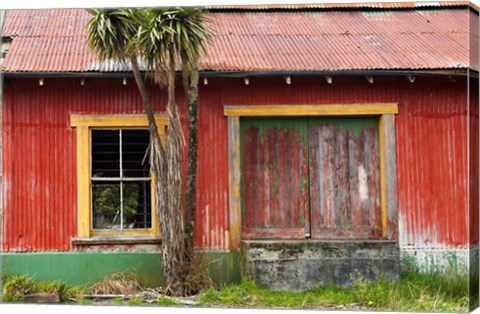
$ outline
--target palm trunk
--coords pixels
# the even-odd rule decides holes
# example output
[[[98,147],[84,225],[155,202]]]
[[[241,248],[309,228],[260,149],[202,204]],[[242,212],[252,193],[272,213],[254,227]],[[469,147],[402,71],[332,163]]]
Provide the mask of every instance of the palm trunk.
[[[188,155],[186,197],[185,230],[186,236],[185,243],[187,257],[190,261],[193,257],[194,247],[194,226],[196,202],[196,181],[197,159],[198,135],[197,136],[198,122],[198,63],[195,62],[190,72],[184,74],[184,89],[188,99],[189,125]]]
[[[185,277],[188,273],[188,265],[185,258],[184,232],[182,202],[182,184],[181,151],[183,134],[175,101],[175,57],[172,45],[169,50],[168,96],[168,109],[169,123],[167,135],[167,172],[168,204],[166,210],[167,214],[163,218],[164,232],[169,234],[162,234],[163,264],[167,283],[167,287],[173,294],[180,295],[184,295],[189,294],[188,284]]]
[[[168,194],[165,187],[166,185],[166,162],[167,158],[166,153],[161,141],[155,119],[154,112],[152,108],[150,98],[145,86],[144,82],[139,69],[138,63],[136,57],[130,58],[132,66],[132,71],[143,102],[144,107],[147,117],[149,127],[150,139],[150,161],[151,169],[155,182],[155,198],[156,202],[155,204],[157,215],[163,212],[168,199]]]
[[[177,215],[181,212],[181,190],[178,192],[179,182],[181,188],[181,180],[176,177],[180,156],[175,152],[179,150],[179,141],[176,140],[178,131],[178,119],[175,118],[175,103],[171,93],[175,89],[174,81],[169,77],[169,101],[168,105],[169,125],[169,130],[167,134],[166,148],[164,149],[159,136],[149,96],[139,70],[137,60],[132,58],[132,70],[143,101],[149,124],[151,146],[150,157],[152,171],[155,179],[155,196],[157,212],[162,239],[162,243],[164,274],[166,278],[167,290],[174,294],[184,294],[185,292],[179,288],[179,282],[182,283],[183,248],[183,232],[182,217]],[[173,79],[175,79],[175,70],[173,67]]]
[[[130,59],[132,66],[132,71],[143,102],[144,108],[147,116],[149,127],[150,132],[156,137],[160,140],[154,114],[151,104],[150,98],[145,85],[139,69],[138,63],[136,57],[131,57]]]

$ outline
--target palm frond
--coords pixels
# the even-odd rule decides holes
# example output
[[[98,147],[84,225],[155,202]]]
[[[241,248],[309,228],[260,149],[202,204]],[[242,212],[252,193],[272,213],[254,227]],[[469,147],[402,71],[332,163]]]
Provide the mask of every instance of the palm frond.
[[[196,62],[201,55],[206,55],[206,47],[212,36],[212,24],[203,10],[196,8],[187,8],[178,13],[178,24],[179,26],[177,30],[176,43],[177,50],[181,58],[185,70],[190,71],[192,70],[193,62]]]
[[[98,57],[100,61],[111,60],[125,62],[127,58],[133,51],[127,51],[126,48],[132,38],[136,33],[136,25],[132,22],[132,18],[135,14],[135,10],[129,9],[89,9],[88,11],[93,17],[87,22],[88,36],[88,46]]]

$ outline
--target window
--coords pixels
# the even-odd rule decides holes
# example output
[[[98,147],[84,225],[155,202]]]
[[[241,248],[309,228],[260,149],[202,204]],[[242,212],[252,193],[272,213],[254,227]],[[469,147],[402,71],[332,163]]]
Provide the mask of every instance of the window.
[[[146,155],[149,143],[149,130],[130,130],[126,129],[110,130],[102,130],[94,129],[90,131],[91,137],[91,178],[92,200],[92,226],[93,230],[115,229],[119,230],[134,229],[148,229],[152,228],[151,203],[151,182],[149,160]]]
[[[76,127],[77,137],[77,160],[78,238],[83,239],[99,236],[122,236],[141,235],[159,238],[157,216],[154,210],[154,190],[147,153],[149,142],[148,122],[144,115],[71,115],[71,125]],[[168,118],[158,115],[156,119],[160,136],[163,140]]]

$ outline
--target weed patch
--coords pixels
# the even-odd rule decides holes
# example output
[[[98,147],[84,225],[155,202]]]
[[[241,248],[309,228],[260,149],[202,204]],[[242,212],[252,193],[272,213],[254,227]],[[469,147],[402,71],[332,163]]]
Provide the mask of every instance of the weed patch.
[[[115,297],[114,300],[114,304],[117,305],[122,305],[123,303],[123,298],[119,297]]]
[[[387,281],[381,279],[373,282],[357,274],[353,279],[354,285],[346,288],[331,284],[323,286],[307,291],[298,293],[287,291],[274,291],[258,287],[252,280],[245,280],[240,283],[228,286],[218,291],[210,289],[200,296],[200,305],[207,306],[232,306],[236,307],[285,308],[305,309],[310,308],[341,309],[367,309],[398,311],[426,311],[449,312],[468,312],[468,276],[452,272],[428,274],[422,274],[415,271],[410,271],[404,273],[399,281]]]
[[[214,307],[218,306],[227,307],[313,309],[372,310],[430,312],[467,312],[469,308],[469,289],[468,275],[460,274],[453,271],[448,271],[429,274],[419,273],[415,268],[403,272],[399,281],[378,280],[373,282],[358,274],[351,278],[354,285],[345,288],[332,284],[317,287],[306,292],[275,291],[257,286],[252,280],[244,280],[240,283],[227,286],[219,290],[211,288],[196,297],[194,301],[187,305],[194,305]],[[92,304],[96,301],[86,300],[82,297],[88,293],[101,294],[109,294],[130,295],[128,302],[120,296],[110,301],[117,305],[143,305],[154,304],[160,306],[183,306],[188,304],[174,298],[162,296],[156,291],[142,290],[137,280],[128,274],[116,274],[91,287],[72,287],[60,282],[36,282],[25,276],[18,276],[6,277],[3,289],[3,298],[5,302],[23,302],[25,295],[36,293],[54,293],[59,295],[60,301],[66,303]]]
[[[13,302],[17,303],[25,301],[25,296],[33,294],[54,294],[59,296],[60,303],[76,303],[81,300],[83,295],[86,291],[86,287],[78,287],[70,286],[64,283],[56,281],[50,282],[36,282],[31,278],[24,275],[20,275],[16,276],[6,276],[5,279],[2,293],[3,301],[6,302]]]
[[[156,305],[163,306],[177,306],[181,303],[178,302],[174,299],[166,297],[162,297],[157,300]]]
[[[137,296],[133,297],[128,300],[128,305],[135,306],[142,305],[143,303],[143,299]]]
[[[21,276],[7,277],[4,282],[3,292],[3,302],[23,302],[25,295],[29,294],[36,293],[38,289],[37,288],[34,281],[30,278],[26,276],[22,275]]]

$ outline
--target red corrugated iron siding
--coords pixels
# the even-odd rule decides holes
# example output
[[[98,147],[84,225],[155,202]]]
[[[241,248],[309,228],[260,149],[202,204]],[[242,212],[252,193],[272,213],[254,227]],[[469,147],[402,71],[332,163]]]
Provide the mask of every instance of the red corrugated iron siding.
[[[17,86],[6,80],[5,100],[3,117],[4,125],[3,131],[4,137],[3,153],[5,157],[3,166],[4,170],[4,250],[64,250],[69,248],[68,239],[75,234],[76,212],[75,200],[76,186],[75,182],[76,172],[74,159],[75,153],[75,143],[74,130],[67,130],[68,120],[65,116],[69,108],[61,106],[70,102],[71,97],[65,88],[54,91],[46,90],[39,94],[37,88],[31,86],[38,82],[22,80]]]
[[[399,211],[399,236],[401,245],[417,247],[436,248],[449,245],[458,246],[466,244],[468,235],[466,228],[468,224],[467,205],[467,191],[468,187],[467,176],[467,108],[466,79],[450,84],[445,77],[443,82],[433,80],[419,88],[412,88],[402,93],[397,124],[397,160]]]
[[[4,182],[4,250],[30,251],[35,250],[70,250],[70,238],[77,235],[76,188],[76,146],[75,130],[69,126],[69,116],[71,112],[95,113],[129,113],[142,112],[142,106],[133,81],[123,87],[121,79],[107,80],[97,80],[92,84],[88,80],[86,86],[82,87],[79,80],[46,79],[43,87],[38,85],[38,80],[21,79],[12,81],[7,79],[5,83],[4,124]],[[158,103],[159,94],[154,99]]]
[[[466,80],[459,78],[454,82],[445,77],[439,78],[418,77],[414,85],[401,77],[377,77],[372,85],[362,77],[335,77],[332,85],[327,84],[323,77],[292,77],[292,85],[286,85],[282,77],[272,78],[251,78],[247,87],[241,79],[210,78],[207,86],[201,85],[200,100],[198,187],[195,237],[197,246],[212,249],[228,249],[229,238],[227,120],[223,114],[223,105],[314,104],[331,104],[399,102],[399,112],[396,119],[397,143],[399,218],[399,240],[401,246],[432,247],[463,246],[468,242],[467,181],[467,109]],[[88,79],[83,87],[74,79],[47,79],[44,86],[38,86],[38,80],[7,78],[5,87],[4,128],[4,206],[3,251],[70,250],[70,238],[76,234],[75,130],[69,127],[69,113],[142,113],[142,106],[132,81],[124,87],[119,79]],[[165,95],[152,88],[152,96],[156,109],[161,111],[166,100]]]
[[[469,243],[473,245],[478,245],[479,241],[479,134],[479,94],[480,92],[478,79],[471,78],[469,88],[469,116],[470,114],[469,122],[469,147],[469,209],[469,220],[470,234]]]
[[[478,79],[471,78],[470,81],[469,90],[468,92],[470,97],[469,102],[470,117],[469,121],[470,125],[469,142],[470,147],[469,154],[469,175],[470,179],[469,182],[470,186],[469,191],[470,212],[469,216],[470,228],[470,244],[478,245],[479,241],[479,145],[479,94],[480,92]],[[471,13],[469,20],[471,33],[470,40],[470,64],[480,64],[479,45],[479,16]]]

